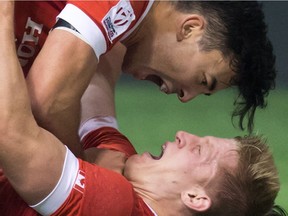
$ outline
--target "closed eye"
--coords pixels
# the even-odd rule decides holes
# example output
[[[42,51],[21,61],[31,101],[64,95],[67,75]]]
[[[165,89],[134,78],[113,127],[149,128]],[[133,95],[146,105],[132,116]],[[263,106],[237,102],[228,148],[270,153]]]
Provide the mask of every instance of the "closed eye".
[[[194,155],[195,154],[201,155],[201,147],[202,146],[198,145],[194,147],[192,151],[193,151]]]
[[[217,81],[215,77],[211,77],[211,80],[208,84],[208,80],[206,76],[204,75],[206,74],[203,74],[203,78],[201,82],[202,85],[207,87],[209,92],[213,92],[216,89]],[[210,93],[206,93],[203,95],[209,96],[212,94]]]

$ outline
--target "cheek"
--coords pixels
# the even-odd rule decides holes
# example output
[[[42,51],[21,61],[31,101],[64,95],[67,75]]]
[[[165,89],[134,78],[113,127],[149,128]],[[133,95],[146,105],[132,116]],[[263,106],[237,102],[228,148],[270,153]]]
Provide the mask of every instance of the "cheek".
[[[183,84],[181,85],[185,86],[187,88],[191,88],[191,86],[194,86],[195,88],[195,85],[200,83],[201,81],[201,72],[197,72],[193,67],[187,69],[183,67],[183,69],[181,73],[180,72],[176,78]]]
[[[197,182],[201,184],[204,184],[210,181],[211,178],[215,175],[212,168],[208,165],[204,165],[206,166],[203,166],[196,168],[192,171],[194,177]]]

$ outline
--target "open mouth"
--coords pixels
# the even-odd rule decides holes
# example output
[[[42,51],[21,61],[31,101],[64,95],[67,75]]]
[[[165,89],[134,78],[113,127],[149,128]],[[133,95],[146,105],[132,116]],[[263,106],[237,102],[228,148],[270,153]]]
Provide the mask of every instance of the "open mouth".
[[[177,93],[179,99],[183,98],[184,96],[184,92],[181,88],[178,92],[177,90],[172,91],[172,89],[169,89],[167,84],[161,79],[162,78],[156,75],[152,75],[152,74],[144,78],[144,80],[150,81],[154,83],[158,86],[159,86],[161,92],[166,93],[164,94],[168,94]]]
[[[169,93],[168,87],[160,77],[156,75],[149,75],[144,79],[150,81],[154,83],[158,86],[160,87],[160,91],[161,91],[166,94],[170,94]]]
[[[149,153],[151,157],[155,160],[157,160],[161,159],[164,153],[165,147],[165,145],[163,145],[159,156],[151,155],[153,154]]]
[[[184,97],[184,91],[182,90],[181,89],[179,93],[178,94],[179,99],[180,98]]]
[[[150,81],[154,83],[160,87],[161,87],[161,86],[163,83],[163,81],[159,76],[155,75],[149,75],[144,79]]]

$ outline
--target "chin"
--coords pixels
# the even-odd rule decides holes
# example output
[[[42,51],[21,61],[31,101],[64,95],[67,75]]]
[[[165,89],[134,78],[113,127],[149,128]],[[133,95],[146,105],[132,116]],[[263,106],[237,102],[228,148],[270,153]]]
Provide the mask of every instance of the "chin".
[[[134,61],[133,60],[130,55],[126,53],[126,55],[124,57],[122,65],[122,71],[125,73],[129,73],[131,72],[131,68],[133,64]]]
[[[122,67],[122,72],[126,74],[133,74],[133,71],[130,65],[129,64],[125,64],[124,61]]]
[[[134,67],[132,67],[128,65],[127,66],[123,66],[122,68],[122,72],[125,74],[131,75],[132,76],[136,79],[140,79],[139,75],[137,71],[140,71],[138,70]]]
[[[142,68],[143,62],[141,61],[139,61],[139,59],[132,55],[126,54],[123,60],[122,67],[122,72],[126,74],[130,74],[134,76],[135,77],[137,77],[137,74],[140,72],[138,71],[142,71],[143,67]]]

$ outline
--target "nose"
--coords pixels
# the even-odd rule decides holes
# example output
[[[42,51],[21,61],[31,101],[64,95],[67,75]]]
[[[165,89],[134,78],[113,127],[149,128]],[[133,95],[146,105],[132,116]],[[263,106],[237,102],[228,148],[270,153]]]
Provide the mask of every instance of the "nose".
[[[201,141],[201,137],[188,133],[184,131],[178,131],[176,134],[176,141],[178,145],[179,149],[180,148],[184,147],[187,143],[197,144]]]
[[[175,140],[176,138],[176,142],[179,148],[181,148],[185,146],[185,133],[187,133],[183,131],[179,131],[176,133]]]
[[[193,99],[199,95],[199,93],[193,92],[189,92],[182,90],[182,94],[180,95],[178,95],[178,99],[182,102],[185,103]]]

